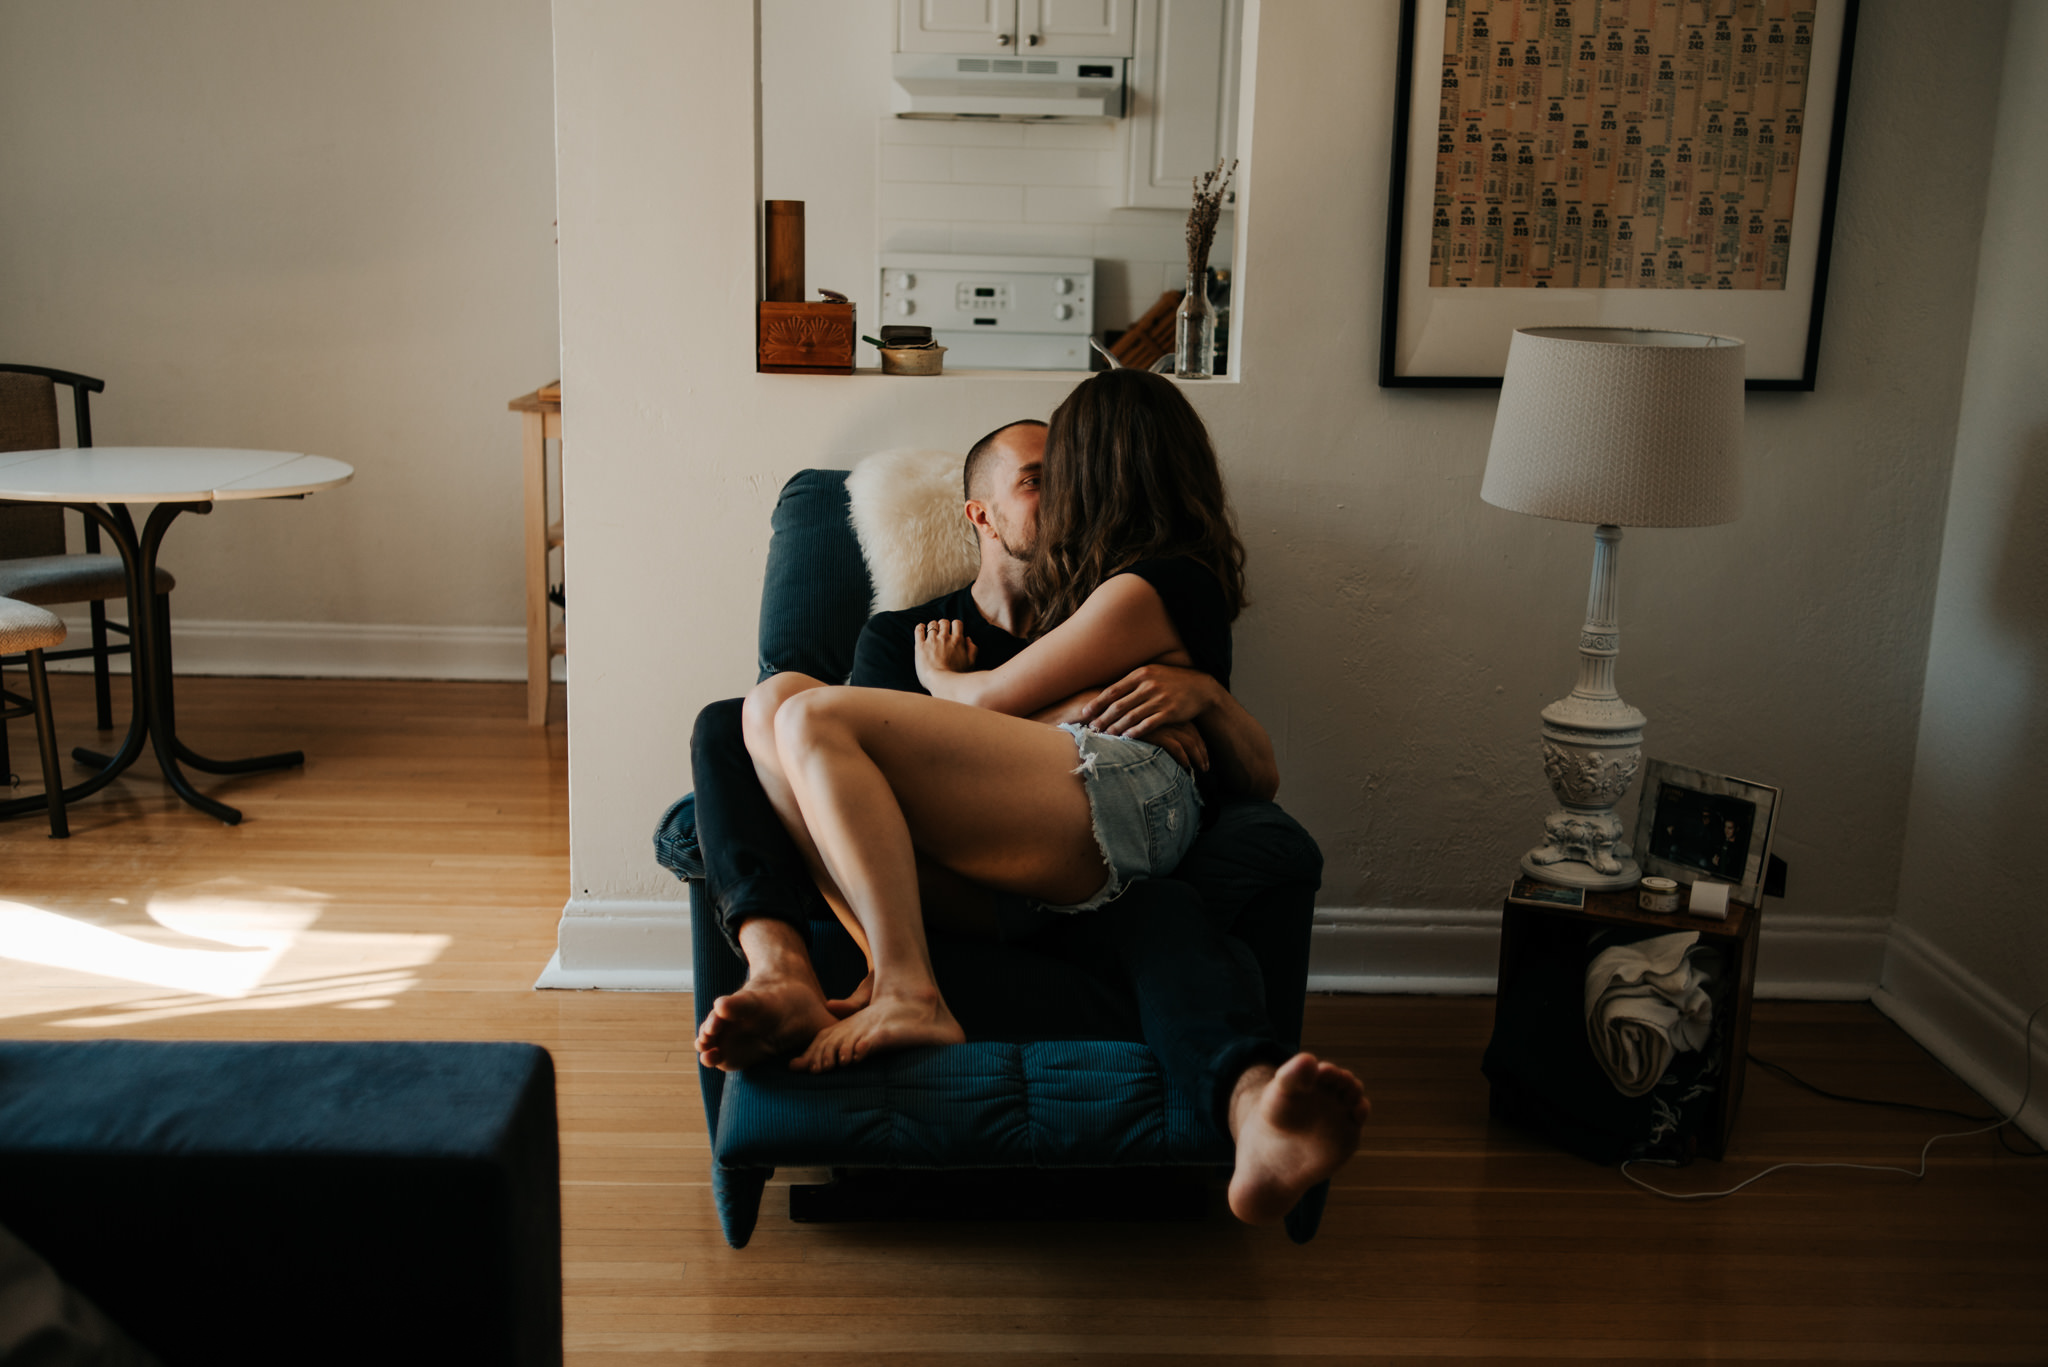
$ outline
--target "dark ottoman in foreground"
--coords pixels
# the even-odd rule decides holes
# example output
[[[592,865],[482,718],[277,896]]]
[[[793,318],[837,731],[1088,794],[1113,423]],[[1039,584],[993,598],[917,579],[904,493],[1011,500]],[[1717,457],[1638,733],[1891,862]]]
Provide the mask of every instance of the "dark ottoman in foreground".
[[[174,1043],[107,1041],[0,1043],[0,1220],[135,1339],[171,1364],[560,1364],[561,1358],[559,1171],[553,1062],[538,1046],[492,1043]]]

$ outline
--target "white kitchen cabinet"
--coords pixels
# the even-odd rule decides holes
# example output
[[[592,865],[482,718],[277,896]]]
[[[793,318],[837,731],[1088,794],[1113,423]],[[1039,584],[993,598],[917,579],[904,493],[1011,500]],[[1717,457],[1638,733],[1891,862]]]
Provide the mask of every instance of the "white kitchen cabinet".
[[[1136,0],[1136,43],[1130,70],[1127,170],[1124,203],[1131,207],[1189,208],[1193,178],[1236,155],[1239,79],[1243,17],[1242,0]]]
[[[898,50],[905,53],[992,54],[1034,56],[1130,57],[1134,41],[1134,0],[899,0]]]
[[[899,51],[973,54],[1014,52],[1020,0],[899,0]]]
[[[1134,0],[1019,0],[1020,45],[1027,55],[1094,57],[1129,57],[1134,51]]]

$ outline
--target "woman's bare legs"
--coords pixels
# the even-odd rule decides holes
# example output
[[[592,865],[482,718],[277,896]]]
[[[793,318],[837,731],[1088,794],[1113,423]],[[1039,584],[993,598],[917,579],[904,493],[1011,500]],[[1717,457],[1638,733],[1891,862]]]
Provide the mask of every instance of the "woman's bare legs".
[[[760,683],[746,696],[742,714],[743,734],[759,780],[803,856],[813,878],[831,909],[873,967],[864,931],[826,869],[794,799],[775,743],[775,719],[785,701],[801,693],[830,686],[807,675],[784,671]]]
[[[963,1037],[933,978],[918,895],[917,850],[976,883],[1060,903],[1085,901],[1106,878],[1071,738],[1048,726],[918,695],[866,689],[794,690],[777,709],[774,728],[781,774],[828,874],[865,930],[872,968],[870,1005],[820,1033],[792,1066],[821,1070],[855,1061],[877,1050],[958,1041]]]

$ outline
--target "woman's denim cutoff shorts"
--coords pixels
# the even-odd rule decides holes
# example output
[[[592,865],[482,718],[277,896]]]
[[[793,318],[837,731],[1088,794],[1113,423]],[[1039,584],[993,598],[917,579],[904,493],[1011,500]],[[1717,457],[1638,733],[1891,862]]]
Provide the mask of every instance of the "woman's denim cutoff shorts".
[[[1043,905],[1050,911],[1075,913],[1093,910],[1113,900],[1135,879],[1168,875],[1188,852],[1196,835],[1202,803],[1193,776],[1160,747],[1149,742],[1102,734],[1074,722],[1059,726],[1073,737],[1081,760],[1073,772],[1084,778],[1096,841],[1110,872],[1104,886],[1084,903],[1068,906]]]

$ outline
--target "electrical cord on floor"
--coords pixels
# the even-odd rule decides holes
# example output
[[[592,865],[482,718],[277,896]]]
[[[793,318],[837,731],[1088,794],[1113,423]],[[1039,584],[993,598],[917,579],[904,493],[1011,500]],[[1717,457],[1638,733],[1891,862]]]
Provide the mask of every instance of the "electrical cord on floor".
[[[1800,1077],[1781,1065],[1751,1053],[1748,1061],[1798,1087],[1833,1101],[1949,1117],[1973,1123],[1988,1123],[2004,1119],[1996,1114],[1983,1115],[1947,1108],[1900,1101],[1851,1096],[1830,1091]],[[2015,1156],[2031,1158],[2048,1156],[2048,1147],[2037,1144],[2031,1151],[2012,1145],[2009,1126],[2001,1126],[1998,1132],[2001,1145]]]
[[[1995,1114],[1981,1115],[1952,1109],[1898,1101],[1855,1097],[1829,1091],[1799,1077],[1783,1066],[1751,1053],[1748,1062],[1774,1074],[1796,1086],[1833,1101],[1911,1111],[1945,1116],[1975,1123],[1986,1123],[2002,1118]]]
[[[1977,1129],[1934,1135],[1922,1147],[1917,1170],[1899,1166],[1840,1162],[1788,1162],[1775,1164],[1732,1187],[1720,1191],[1685,1193],[1671,1192],[1650,1184],[1629,1171],[1632,1165],[1643,1163],[1675,1168],[1676,1163],[1669,1160],[1626,1160],[1621,1165],[1621,1173],[1627,1180],[1658,1196],[1681,1201],[1715,1199],[1730,1196],[1780,1170],[1800,1168],[1842,1168],[1866,1171],[1899,1173],[1918,1180],[1926,1176],[1928,1155],[1934,1145],[1944,1140],[1969,1137],[2003,1129],[2024,1111],[2030,1098],[2033,1080],[2033,1025],[2048,1006],[2044,1001],[2030,1013],[2023,1029],[2023,1047],[2025,1051],[2025,1078],[2022,1094],[2009,1115],[2001,1116]],[[1868,1103],[1894,1105],[1901,1103]],[[1852,1101],[1857,1098],[1839,1098]]]

